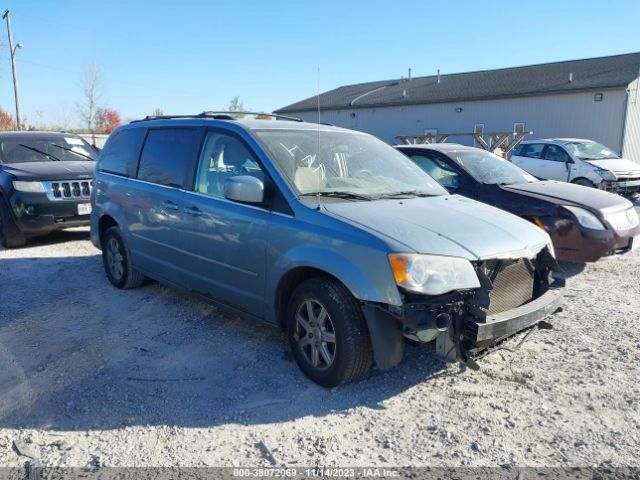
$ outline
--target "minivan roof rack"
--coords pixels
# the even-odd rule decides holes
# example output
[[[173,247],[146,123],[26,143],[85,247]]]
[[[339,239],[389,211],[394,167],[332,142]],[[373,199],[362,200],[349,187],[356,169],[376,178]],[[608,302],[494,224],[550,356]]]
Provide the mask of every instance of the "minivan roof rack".
[[[299,122],[303,122],[303,120],[299,118],[276,114],[272,114],[261,112],[231,111],[204,111],[199,114],[189,115],[172,115],[146,116],[144,119],[134,120],[131,123],[153,120],[175,119],[184,118],[209,118],[221,120],[234,120],[238,119],[233,115],[251,115],[272,117],[276,119],[282,119]]]

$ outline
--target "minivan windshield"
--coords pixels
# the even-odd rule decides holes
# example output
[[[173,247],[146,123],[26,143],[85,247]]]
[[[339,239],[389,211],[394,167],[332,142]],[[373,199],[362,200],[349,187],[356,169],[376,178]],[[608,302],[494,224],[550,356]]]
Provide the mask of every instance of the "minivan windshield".
[[[462,151],[447,152],[447,155],[455,161],[480,183],[498,185],[506,185],[527,183],[537,181],[534,177],[510,162],[501,158],[494,154],[482,150]]]
[[[601,144],[591,141],[579,141],[575,142],[570,142],[565,144],[565,146],[572,155],[583,160],[599,160],[616,159],[620,157],[613,152],[613,151]]]
[[[276,129],[265,129],[254,131],[289,182],[302,195],[319,195],[360,200],[378,198],[447,195],[447,191],[408,158],[385,143],[369,135],[355,132],[344,131]]]
[[[32,135],[20,135],[0,137],[0,159],[4,164],[34,162],[59,161],[94,161],[98,158],[96,150],[83,139],[73,136],[45,135]]]

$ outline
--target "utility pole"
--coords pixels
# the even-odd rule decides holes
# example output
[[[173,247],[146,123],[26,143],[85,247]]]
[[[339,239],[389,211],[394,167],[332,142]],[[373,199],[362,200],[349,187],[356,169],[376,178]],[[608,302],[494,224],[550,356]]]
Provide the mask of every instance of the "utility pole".
[[[10,20],[10,14],[9,9],[6,9],[2,17],[4,19],[6,19],[10,52],[11,57],[13,78],[15,100],[16,120],[16,124],[17,130],[21,130],[20,115],[19,92],[18,83],[16,70],[15,55],[17,48],[22,48],[22,43],[18,43],[14,49],[13,42]]]

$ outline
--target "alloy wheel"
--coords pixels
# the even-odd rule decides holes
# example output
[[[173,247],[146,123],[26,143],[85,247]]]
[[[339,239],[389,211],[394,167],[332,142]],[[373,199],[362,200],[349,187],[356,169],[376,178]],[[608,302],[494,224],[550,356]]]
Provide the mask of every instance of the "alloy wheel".
[[[321,303],[314,299],[305,299],[298,307],[295,318],[296,322],[295,339],[307,362],[315,368],[322,370],[328,369],[333,363],[335,359],[336,349],[336,336],[333,324],[327,310]]]
[[[124,272],[124,258],[120,244],[116,238],[110,237],[107,244],[106,255],[107,265],[111,274],[116,281],[122,279]]]

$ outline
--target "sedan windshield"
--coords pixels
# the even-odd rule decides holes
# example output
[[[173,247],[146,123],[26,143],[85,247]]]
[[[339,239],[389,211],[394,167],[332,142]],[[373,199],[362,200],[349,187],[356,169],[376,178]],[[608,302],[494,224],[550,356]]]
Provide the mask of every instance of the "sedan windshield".
[[[572,155],[583,160],[598,160],[615,159],[620,158],[614,152],[603,145],[596,142],[588,141],[582,141],[578,142],[570,142],[564,145]]]
[[[446,195],[447,191],[417,166],[407,157],[381,141],[369,135],[353,132],[331,131],[266,129],[254,131],[291,185],[302,195],[320,195],[357,200],[377,198]]]
[[[0,159],[4,164],[14,163],[56,161],[94,161],[98,158],[96,150],[84,140],[75,136],[39,135],[22,135],[10,136],[0,139]]]
[[[505,185],[527,183],[537,181],[534,177],[510,162],[501,158],[494,154],[480,150],[450,152],[446,153],[473,177],[479,182],[484,184]]]

